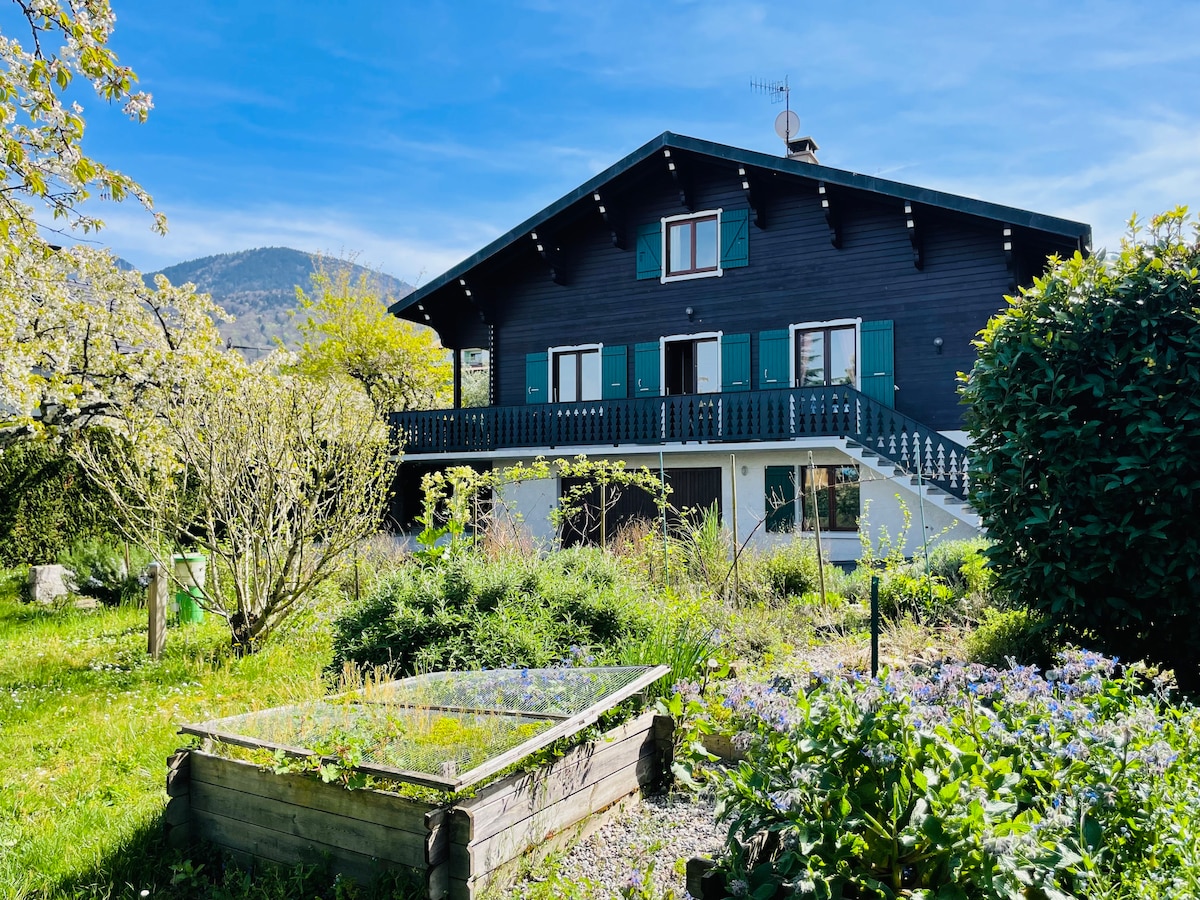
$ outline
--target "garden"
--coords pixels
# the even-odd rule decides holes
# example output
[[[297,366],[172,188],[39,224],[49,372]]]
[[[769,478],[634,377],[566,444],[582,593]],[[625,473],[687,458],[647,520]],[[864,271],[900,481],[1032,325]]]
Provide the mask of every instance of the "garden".
[[[145,653],[145,615],[135,594],[92,609],[21,601],[22,567],[6,569],[0,612],[0,722],[5,893],[17,897],[267,897],[415,896],[412,882],[394,873],[364,884],[336,876],[325,860],[290,866],[237,865],[205,845],[172,846],[163,835],[165,760],[197,739],[178,734],[179,725],[304,707],[340,690],[372,691],[419,671],[498,669],[518,685],[526,669],[590,672],[596,667],[665,666],[672,670],[640,703],[625,703],[574,742],[588,740],[640,710],[655,709],[676,721],[671,789],[713,799],[730,841],[705,884],[719,896],[902,897],[1120,897],[1193,884],[1196,717],[1164,673],[1063,646],[1042,618],[1007,601],[986,561],[987,542],[944,540],[911,560],[903,536],[864,549],[864,561],[852,572],[828,567],[822,594],[812,539],[800,537],[772,551],[738,551],[712,516],[699,516],[670,536],[633,524],[608,545],[545,553],[511,540],[511,522],[439,536],[413,555],[376,541],[252,654],[237,654],[220,619],[172,627],[160,660]],[[454,792],[392,782],[363,763],[368,741],[344,714],[338,727],[312,739],[313,758],[230,747],[216,752],[272,773],[300,773],[343,790],[384,787],[425,802],[450,803]],[[548,884],[589,897],[589,887],[556,881],[553,854],[533,873],[515,872],[515,891],[533,897]],[[882,617],[880,676],[870,678],[870,593],[875,580]],[[649,887],[645,860],[627,861],[642,896],[681,895],[683,887]],[[538,751],[528,765],[546,765],[572,751],[568,739]],[[707,749],[718,734],[738,748],[741,762],[720,761]],[[123,548],[90,538],[90,557],[123,557]],[[89,556],[73,546],[63,560]],[[397,729],[394,713],[375,717]]]

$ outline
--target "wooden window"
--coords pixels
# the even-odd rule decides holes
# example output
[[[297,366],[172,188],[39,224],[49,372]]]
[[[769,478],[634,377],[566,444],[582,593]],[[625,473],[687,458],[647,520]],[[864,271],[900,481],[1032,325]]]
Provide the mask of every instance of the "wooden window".
[[[551,348],[554,402],[573,402],[601,399],[602,393],[601,348],[597,346],[571,348]]]
[[[766,530],[771,533],[791,533],[798,527],[806,531],[813,531],[814,500],[821,531],[857,531],[860,506],[859,472],[856,466],[842,466],[767,466],[765,472],[765,508],[767,513]]]
[[[667,230],[667,276],[716,271],[718,262],[717,245],[717,217],[713,215],[670,223]]]
[[[813,530],[814,511],[813,506],[815,493],[816,514],[822,531],[857,531],[860,505],[859,471],[855,465],[831,466],[801,467],[802,507],[802,530]]]
[[[796,328],[794,337],[795,383],[796,387],[815,387],[835,385],[857,386],[857,338],[855,325],[839,325],[830,327]]]

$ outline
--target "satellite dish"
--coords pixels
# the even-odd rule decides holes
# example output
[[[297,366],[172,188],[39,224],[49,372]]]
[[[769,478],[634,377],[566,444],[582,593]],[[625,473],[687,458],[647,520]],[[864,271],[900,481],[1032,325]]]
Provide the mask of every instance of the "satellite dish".
[[[800,122],[799,118],[796,113],[790,110],[786,110],[778,115],[775,122],[775,130],[779,137],[787,141],[799,134]]]

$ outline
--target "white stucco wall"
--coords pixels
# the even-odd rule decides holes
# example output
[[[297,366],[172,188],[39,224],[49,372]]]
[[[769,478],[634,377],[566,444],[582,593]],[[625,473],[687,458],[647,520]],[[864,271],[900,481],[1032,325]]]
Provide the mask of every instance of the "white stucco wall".
[[[726,450],[704,445],[663,450],[661,464],[668,469],[694,467],[723,469],[721,504],[726,527],[733,531],[735,520],[738,544],[748,540],[751,546],[765,547],[792,540],[792,534],[772,534],[765,531],[765,471],[768,466],[808,465],[811,450],[814,465],[856,465],[856,461],[836,448],[798,445],[761,449]],[[920,550],[923,533],[930,541],[971,537],[978,533],[930,500],[923,501],[908,477],[887,477],[860,463],[861,512],[865,513],[867,533],[875,547],[884,531],[895,541],[903,534],[903,512],[896,495],[907,505],[912,520],[903,551],[911,556]],[[556,536],[548,518],[560,495],[556,478],[508,485],[497,499],[498,512],[522,522],[532,538],[546,546],[552,545]],[[858,531],[823,533],[821,542],[830,560],[849,563],[861,557],[862,547]],[[656,472],[660,465],[659,453],[628,453],[621,456],[630,468],[645,466]],[[532,462],[531,458],[494,459],[497,470],[521,461]],[[737,498],[736,515],[734,501],[735,486]]]

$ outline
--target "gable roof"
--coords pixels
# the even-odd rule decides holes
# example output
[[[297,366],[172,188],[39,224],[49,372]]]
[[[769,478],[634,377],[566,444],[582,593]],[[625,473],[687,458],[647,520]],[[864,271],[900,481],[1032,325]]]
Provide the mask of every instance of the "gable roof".
[[[519,241],[527,241],[529,233],[537,230],[578,203],[592,204],[592,195],[620,176],[667,149],[684,151],[767,173],[815,181],[966,214],[1044,233],[1058,238],[1085,251],[1090,248],[1091,227],[1087,224],[908,184],[676,134],[668,131],[661,134],[496,239],[474,254],[393,304],[388,311],[398,316]]]

